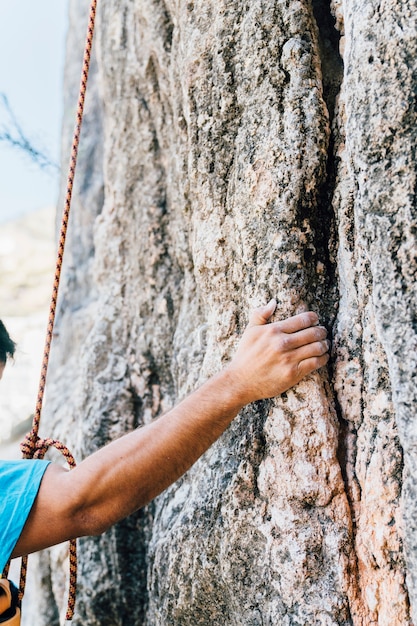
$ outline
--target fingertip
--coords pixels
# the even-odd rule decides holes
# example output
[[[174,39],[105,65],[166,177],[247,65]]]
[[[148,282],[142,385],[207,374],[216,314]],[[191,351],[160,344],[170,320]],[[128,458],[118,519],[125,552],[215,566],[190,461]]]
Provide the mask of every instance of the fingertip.
[[[310,311],[309,313],[312,325],[317,326],[315,325],[319,325],[319,319],[318,315],[314,311]]]
[[[322,361],[318,366],[318,370],[325,366],[329,363],[330,357],[329,353],[327,352],[321,357]]]
[[[259,307],[253,310],[250,315],[249,320],[249,327],[256,325],[262,325],[267,323],[275,311],[277,303],[274,297],[265,305]]]
[[[267,304],[264,309],[264,316],[268,322],[274,313],[277,307],[277,302],[275,298],[272,298]]]
[[[267,303],[266,308],[267,306],[268,310],[272,310],[271,316],[274,313],[277,306],[277,302],[275,298],[273,298]]]
[[[315,327],[320,325],[318,314],[313,311],[307,311],[296,316],[295,316],[299,321],[301,329],[306,329],[310,327]]]

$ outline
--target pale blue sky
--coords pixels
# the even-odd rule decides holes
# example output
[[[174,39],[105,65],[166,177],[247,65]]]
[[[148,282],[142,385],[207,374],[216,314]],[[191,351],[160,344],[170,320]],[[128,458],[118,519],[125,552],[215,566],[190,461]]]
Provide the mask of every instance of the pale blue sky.
[[[43,149],[58,163],[60,155],[60,131],[62,112],[62,86],[67,22],[68,0],[0,0],[0,92],[5,93],[14,112],[28,138]],[[0,142],[0,223],[41,207],[55,205],[58,192],[58,176],[56,171],[43,172],[23,155]],[[4,113],[0,110],[0,128],[4,121]]]

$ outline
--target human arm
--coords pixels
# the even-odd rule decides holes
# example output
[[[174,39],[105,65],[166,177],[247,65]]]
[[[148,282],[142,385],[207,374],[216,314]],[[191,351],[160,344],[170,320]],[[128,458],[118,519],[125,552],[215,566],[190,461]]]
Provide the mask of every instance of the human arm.
[[[328,345],[325,328],[320,327],[315,313],[304,313],[284,321],[267,324],[275,309],[276,301],[271,301],[268,305],[255,310],[234,357],[228,367],[208,381],[174,408],[150,424],[126,435],[93,454],[69,472],[53,465],[47,469],[30,515],[14,551],[13,556],[31,552],[77,536],[98,534],[147,503],[183,474],[210,446],[224,431],[242,407],[253,401],[277,395],[294,385],[307,374],[328,362]]]

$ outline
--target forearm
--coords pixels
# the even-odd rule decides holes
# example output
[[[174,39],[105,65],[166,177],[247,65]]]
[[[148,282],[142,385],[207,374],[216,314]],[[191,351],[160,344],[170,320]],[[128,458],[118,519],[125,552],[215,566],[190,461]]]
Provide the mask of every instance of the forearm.
[[[110,444],[89,457],[70,473],[72,488],[77,490],[84,514],[93,526],[103,529],[136,510],[148,502],[183,474],[210,446],[225,430],[244,404],[233,386],[232,378],[227,370],[207,382],[173,409],[152,423],[133,432]]]

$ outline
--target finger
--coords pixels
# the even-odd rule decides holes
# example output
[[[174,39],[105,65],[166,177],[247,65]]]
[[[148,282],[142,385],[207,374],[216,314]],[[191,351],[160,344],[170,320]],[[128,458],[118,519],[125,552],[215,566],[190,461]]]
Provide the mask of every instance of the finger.
[[[325,340],[327,336],[327,329],[322,326],[313,326],[306,329],[284,335],[286,348],[289,350],[299,348],[316,342]]]
[[[267,323],[274,312],[276,308],[277,304],[276,300],[272,299],[268,304],[258,308],[252,311],[250,315],[248,327],[252,327],[258,325],[263,325]]]
[[[314,371],[319,369],[325,365],[326,365],[330,358],[327,352],[325,355],[312,357],[301,361],[298,366],[299,378],[300,379]]]
[[[301,362],[310,358],[320,357],[328,352],[330,348],[330,342],[327,340],[324,340],[315,342],[302,346],[296,350],[293,354],[297,361]]]
[[[310,311],[308,312],[304,312],[280,322],[276,322],[278,323],[281,330],[287,333],[293,333],[313,326],[317,326],[319,322],[319,318],[315,312]]]

